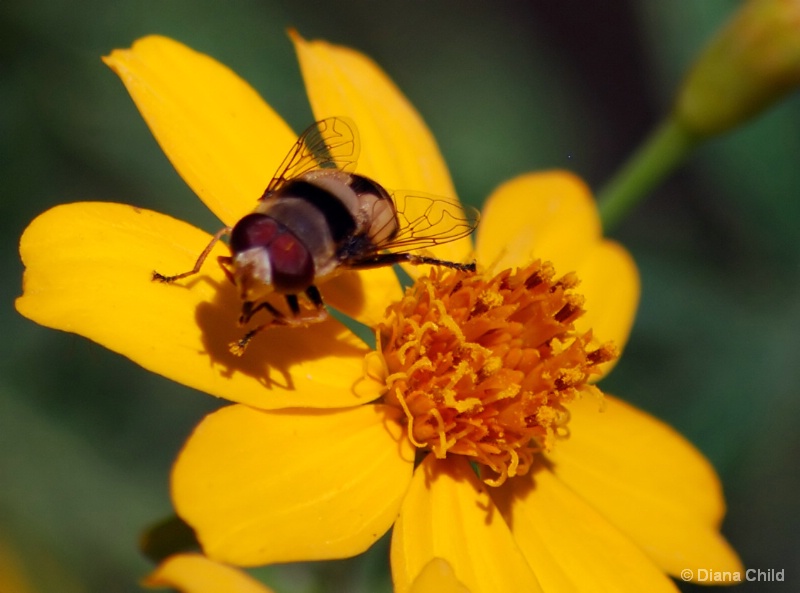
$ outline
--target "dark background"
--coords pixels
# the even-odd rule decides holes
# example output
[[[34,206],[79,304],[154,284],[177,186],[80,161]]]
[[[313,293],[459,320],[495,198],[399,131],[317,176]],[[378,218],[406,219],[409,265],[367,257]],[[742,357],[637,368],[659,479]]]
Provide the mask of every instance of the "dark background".
[[[359,49],[374,58],[409,96],[436,135],[463,200],[479,205],[495,185],[521,172],[556,167],[572,168],[598,190],[668,110],[673,93],[692,58],[737,3],[730,0],[656,0],[598,3],[577,0],[495,1],[245,1],[226,3],[209,0],[129,1],[5,0],[0,6],[0,261],[3,267],[0,360],[0,539],[22,559],[40,592],[139,591],[137,582],[151,567],[135,549],[142,527],[170,513],[168,478],[170,464],[194,424],[218,402],[157,377],[79,337],[41,328],[16,314],[12,300],[21,293],[18,238],[29,221],[52,204],[97,198],[161,210],[215,231],[215,222],[166,161],[116,76],[101,63],[99,57],[148,33],[167,34],[224,62],[249,81],[298,130],[312,119],[286,29],[291,25],[307,38],[322,38]],[[675,425],[709,456],[724,481],[729,509],[723,531],[751,568],[786,570],[786,583],[746,583],[736,591],[794,591],[800,582],[798,387],[800,244],[800,102],[796,95],[735,132],[706,144],[613,233],[636,257],[643,279],[642,303],[627,353],[604,387]],[[365,559],[262,570],[281,593],[344,590],[388,590],[381,547]]]

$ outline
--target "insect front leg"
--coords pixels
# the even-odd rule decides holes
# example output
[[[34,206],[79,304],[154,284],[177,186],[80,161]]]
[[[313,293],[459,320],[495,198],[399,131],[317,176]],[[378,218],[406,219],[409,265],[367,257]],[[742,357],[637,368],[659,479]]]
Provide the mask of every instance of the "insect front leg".
[[[287,324],[285,315],[271,304],[267,301],[263,301],[257,304],[251,301],[245,301],[242,306],[242,311],[239,320],[239,325],[246,325],[256,313],[262,309],[268,311],[273,318],[279,320],[275,323],[283,326]]]
[[[247,332],[238,340],[229,344],[229,349],[231,353],[237,356],[242,356],[248,345],[255,336],[262,331],[272,326],[288,324],[287,317],[270,303],[263,301],[256,306],[250,301],[246,301],[242,307],[242,312],[239,319],[239,324],[243,325],[249,322],[253,315],[260,310],[264,309],[268,311],[272,317],[270,321],[262,324]]]
[[[247,300],[243,305],[239,321],[242,325],[248,323],[255,313],[263,309],[267,311],[273,318],[269,321],[262,324],[249,331],[238,341],[229,344],[230,351],[237,356],[242,356],[248,345],[257,334],[270,327],[277,326],[305,327],[311,324],[322,322],[329,316],[318,288],[312,285],[303,293],[315,307],[317,311],[312,315],[303,315],[297,294],[290,294],[285,296],[291,315],[287,316],[280,311],[267,301],[263,301],[257,304]]]
[[[229,256],[218,256],[217,259],[218,264],[225,274],[227,278],[232,284],[236,284],[235,276],[233,268],[233,258]]]
[[[274,325],[302,326],[323,321],[328,315],[324,302],[318,289],[312,284],[304,293],[315,309],[314,313],[310,315],[302,313],[298,296],[294,294],[284,295],[291,315],[287,316],[266,300],[257,303],[250,301],[244,302],[239,320],[240,325],[247,324],[258,311],[265,310],[274,318],[271,323],[264,324],[265,326]]]
[[[152,280],[164,283],[171,283],[183,278],[197,274],[215,245],[223,236],[230,233],[233,228],[226,226],[215,234],[209,243],[199,256],[193,268],[188,271],[174,275],[168,276],[155,271],[152,272]],[[221,266],[231,280],[232,277],[229,270],[227,270],[223,264],[223,259],[227,260],[226,264],[230,262],[230,258],[222,256],[218,258]]]

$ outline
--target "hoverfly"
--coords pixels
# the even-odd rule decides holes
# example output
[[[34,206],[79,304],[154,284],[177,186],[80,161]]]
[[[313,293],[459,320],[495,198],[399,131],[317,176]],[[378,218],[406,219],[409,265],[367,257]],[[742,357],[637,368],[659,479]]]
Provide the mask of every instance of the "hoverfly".
[[[246,215],[233,226],[221,229],[202,252],[191,270],[170,276],[154,271],[152,280],[169,283],[198,273],[214,246],[223,236],[228,235],[231,255],[216,258],[228,279],[237,287],[242,303],[239,325],[246,325],[257,312],[264,310],[272,317],[231,345],[232,353],[241,354],[254,335],[272,325],[303,326],[324,320],[328,314],[317,284],[345,270],[360,270],[402,263],[438,265],[464,271],[475,271],[475,263],[457,263],[411,253],[467,236],[476,228],[479,212],[454,200],[409,192],[390,192],[374,180],[354,173],[359,151],[357,133],[353,124],[342,118],[331,117],[317,122],[304,131],[286,157],[251,213]],[[291,312],[288,317],[267,300],[274,293],[283,295]],[[301,312],[300,294],[313,306],[313,313]]]

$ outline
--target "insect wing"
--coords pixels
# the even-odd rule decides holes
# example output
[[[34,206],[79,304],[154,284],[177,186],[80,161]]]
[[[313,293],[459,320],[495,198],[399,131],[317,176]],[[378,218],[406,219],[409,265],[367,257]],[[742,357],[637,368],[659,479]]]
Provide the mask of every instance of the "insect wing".
[[[343,171],[351,171],[355,169],[360,148],[356,128],[352,122],[344,118],[332,117],[317,121],[303,132],[284,160],[267,187],[261,199],[267,199],[290,180],[304,173],[318,169],[337,169]]]
[[[433,196],[412,192],[393,192],[398,222],[399,232],[392,240],[380,246],[381,248],[400,253],[430,248],[468,236],[474,231],[479,222],[480,214],[476,208],[462,204],[455,199]]]

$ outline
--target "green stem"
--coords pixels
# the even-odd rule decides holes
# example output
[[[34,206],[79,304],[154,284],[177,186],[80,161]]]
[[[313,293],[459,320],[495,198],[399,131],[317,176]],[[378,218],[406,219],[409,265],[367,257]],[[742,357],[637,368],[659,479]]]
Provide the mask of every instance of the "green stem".
[[[617,226],[628,212],[682,162],[691,151],[702,139],[694,135],[673,118],[669,118],[649,136],[645,142],[598,194],[599,209],[605,233]]]

